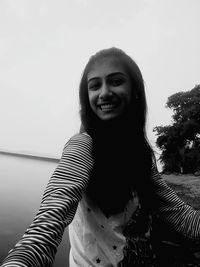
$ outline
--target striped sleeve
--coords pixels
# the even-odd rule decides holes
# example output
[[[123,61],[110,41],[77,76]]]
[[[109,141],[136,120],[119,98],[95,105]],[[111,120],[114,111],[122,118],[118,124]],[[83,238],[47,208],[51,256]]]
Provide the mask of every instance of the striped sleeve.
[[[152,173],[153,189],[155,193],[155,200],[154,204],[157,211],[161,219],[162,219],[168,224],[176,231],[187,238],[193,240],[200,241],[200,211],[195,210],[190,206],[183,202],[177,195],[166,183],[159,173],[158,173],[156,165],[153,165],[152,169]]]
[[[63,154],[59,163],[48,183],[43,196],[40,208],[32,223],[25,233],[22,238],[10,252],[1,265],[3,267],[29,267],[27,266],[36,267],[44,267],[52,266],[59,243],[60,244],[65,227],[70,224],[73,218],[82,195],[82,192],[85,188],[88,182],[93,163],[92,156],[92,141],[91,137],[85,134],[77,134],[69,140],[64,149]]]

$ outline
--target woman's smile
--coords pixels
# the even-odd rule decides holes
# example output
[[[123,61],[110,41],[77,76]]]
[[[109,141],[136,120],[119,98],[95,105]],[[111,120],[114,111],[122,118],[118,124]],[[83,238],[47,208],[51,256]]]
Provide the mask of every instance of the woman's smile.
[[[108,102],[104,103],[98,104],[98,106],[102,111],[107,112],[115,110],[117,107],[118,109],[118,104],[120,103],[116,102],[113,102],[109,103],[111,102]]]

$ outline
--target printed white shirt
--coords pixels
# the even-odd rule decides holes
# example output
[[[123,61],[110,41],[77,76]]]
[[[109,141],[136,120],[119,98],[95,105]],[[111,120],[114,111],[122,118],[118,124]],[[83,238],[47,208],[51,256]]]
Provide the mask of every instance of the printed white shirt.
[[[123,258],[123,250],[125,246],[126,242],[126,238],[123,234],[123,230],[125,226],[130,219],[132,214],[138,209],[139,205],[139,199],[136,193],[133,193],[133,197],[128,203],[123,212],[119,214],[111,216],[108,219],[101,210],[89,203],[85,194],[79,204],[76,214],[72,222],[69,226],[69,234],[71,246],[70,257],[70,267],[98,267],[102,266],[107,267],[116,266]]]

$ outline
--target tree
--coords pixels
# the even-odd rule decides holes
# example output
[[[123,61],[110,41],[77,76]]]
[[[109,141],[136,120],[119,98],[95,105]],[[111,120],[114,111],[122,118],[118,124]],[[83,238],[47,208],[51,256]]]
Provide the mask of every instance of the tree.
[[[166,107],[172,109],[173,113],[172,118],[172,125],[162,126],[156,126],[153,130],[157,135],[156,145],[160,148],[161,152],[160,159],[164,166],[163,171],[166,172],[194,172],[200,169],[200,85],[196,85],[192,90],[184,92],[179,92],[172,95],[167,99]]]

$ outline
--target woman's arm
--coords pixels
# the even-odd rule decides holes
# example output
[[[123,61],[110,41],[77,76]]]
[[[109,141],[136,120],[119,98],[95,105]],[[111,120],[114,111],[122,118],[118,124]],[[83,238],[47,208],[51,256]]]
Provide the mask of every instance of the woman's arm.
[[[93,164],[92,155],[92,141],[91,137],[85,134],[77,134],[69,140],[64,149],[62,157],[48,184],[44,193],[39,211],[30,226],[26,231],[22,238],[9,253],[7,257],[3,262],[2,267],[12,267],[10,266],[25,267],[29,266],[32,267],[45,267],[52,266],[58,246],[62,240],[62,236],[66,226],[69,225],[73,218],[82,195],[82,192],[85,188],[88,182]]]
[[[168,225],[178,233],[189,239],[199,241],[200,239],[200,211],[196,211],[190,206],[184,203],[170,187],[166,183],[158,172],[155,163],[152,168],[152,179],[154,206],[158,212],[161,219],[165,221]]]

